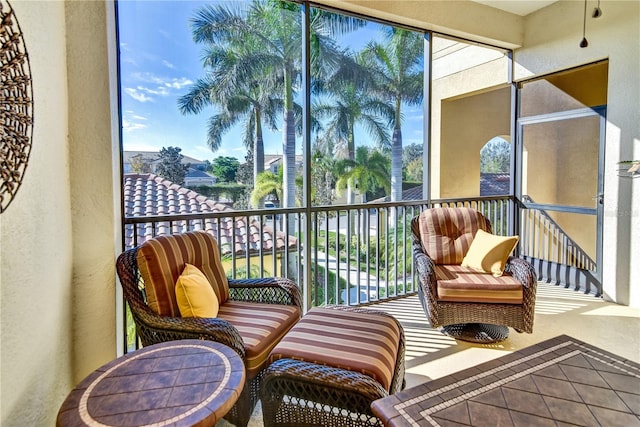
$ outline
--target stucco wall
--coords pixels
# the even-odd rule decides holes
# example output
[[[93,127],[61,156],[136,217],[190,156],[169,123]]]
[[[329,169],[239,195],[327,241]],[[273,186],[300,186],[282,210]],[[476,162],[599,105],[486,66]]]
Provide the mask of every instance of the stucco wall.
[[[1,412],[0,424],[4,426],[53,425],[52,414],[73,381],[72,253],[72,236],[71,197],[69,183],[69,147],[67,137],[67,87],[64,21],[64,4],[60,2],[11,2],[22,30],[30,59],[34,97],[34,129],[31,155],[22,184],[14,200],[0,217],[1,255]]]
[[[71,189],[71,207],[73,231],[73,275],[74,375],[76,381],[80,380],[99,365],[114,358],[116,354],[115,285],[115,265],[116,243],[121,223],[115,224],[115,205],[119,207],[121,190],[113,185],[120,173],[114,166],[113,156],[119,156],[118,149],[112,142],[112,109],[117,99],[110,94],[108,52],[107,11],[112,12],[113,4],[93,1],[66,1],[67,60],[69,95],[69,133]]]
[[[503,88],[454,99],[441,101],[441,137],[439,143],[440,158],[438,163],[434,163],[433,174],[438,175],[439,189],[431,192],[441,198],[458,197],[476,197],[480,195],[480,151],[488,141],[497,136],[510,135],[510,87]]]
[[[58,408],[72,387],[91,371],[115,356],[114,233],[113,175],[107,64],[105,4],[101,2],[11,1],[23,32],[31,64],[35,108],[33,147],[23,183],[14,200],[0,218],[1,269],[0,426],[54,426]]]
[[[563,0],[526,17],[525,22],[524,47],[515,51],[514,58],[516,66],[515,78],[519,80],[534,75],[541,75],[608,58],[607,119],[605,160],[604,223],[604,253],[603,282],[605,297],[620,303],[640,307],[640,287],[637,279],[640,275],[640,264],[631,262],[640,258],[640,180],[619,177],[617,162],[624,159],[640,159],[640,81],[638,77],[640,66],[640,1],[601,1],[603,16],[597,19],[588,18],[586,36],[589,42],[588,48],[580,48],[579,44],[582,37],[582,19],[583,3]]]

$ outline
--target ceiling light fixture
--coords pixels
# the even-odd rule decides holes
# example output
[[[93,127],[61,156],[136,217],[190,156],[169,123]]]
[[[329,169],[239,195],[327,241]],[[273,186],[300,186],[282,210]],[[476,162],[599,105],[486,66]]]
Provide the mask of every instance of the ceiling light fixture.
[[[584,0],[584,6],[583,27],[583,37],[579,45],[581,47],[579,48],[584,48],[588,46],[588,42],[586,38],[586,18],[587,4],[587,0]]]
[[[598,0],[597,6],[594,9],[592,13],[592,17],[594,18],[598,18],[602,16],[602,11],[600,7],[600,0]]]

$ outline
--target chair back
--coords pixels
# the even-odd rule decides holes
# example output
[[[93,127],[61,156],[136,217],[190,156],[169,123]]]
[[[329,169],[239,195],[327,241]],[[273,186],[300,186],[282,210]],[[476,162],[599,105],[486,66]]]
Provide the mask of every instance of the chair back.
[[[227,279],[222,266],[217,242],[211,234],[201,231],[193,231],[180,234],[161,236],[148,240],[139,246],[137,253],[137,265],[145,285],[147,304],[156,314],[165,316],[180,317],[175,291],[175,286],[187,263],[195,266],[202,271],[209,281],[221,305],[229,299],[229,288]]]
[[[461,207],[453,208],[433,208],[425,210],[417,218],[417,227],[413,226],[413,233],[417,233],[425,253],[437,264],[446,264],[450,265],[461,264],[478,229],[491,233],[491,225],[481,212],[471,208]]]

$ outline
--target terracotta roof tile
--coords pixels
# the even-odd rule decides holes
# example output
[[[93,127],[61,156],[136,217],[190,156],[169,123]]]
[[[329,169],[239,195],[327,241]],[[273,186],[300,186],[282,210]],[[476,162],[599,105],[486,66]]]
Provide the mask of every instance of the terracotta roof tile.
[[[232,209],[205,197],[196,192],[180,186],[153,174],[124,174],[124,217],[141,217],[222,212],[236,212]],[[133,246],[134,228],[137,235],[137,244],[141,243],[153,236],[184,232],[190,230],[203,230],[215,235],[223,254],[230,254],[233,249],[237,255],[249,253],[260,253],[260,230],[262,230],[262,251],[271,251],[274,246],[274,231],[271,226],[265,225],[254,219],[250,219],[247,227],[247,217],[237,217],[234,222],[231,218],[214,218],[189,220],[173,221],[156,222],[155,227],[150,223],[128,224],[125,228],[125,244],[129,247]],[[276,250],[280,251],[287,247],[291,250],[297,249],[297,239],[282,232],[275,232]]]

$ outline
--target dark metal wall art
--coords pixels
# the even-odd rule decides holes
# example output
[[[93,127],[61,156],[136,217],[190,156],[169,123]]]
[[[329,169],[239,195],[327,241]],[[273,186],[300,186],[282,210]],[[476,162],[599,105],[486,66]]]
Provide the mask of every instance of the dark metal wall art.
[[[23,179],[30,153],[33,127],[33,103],[31,75],[27,51],[17,19],[9,3],[5,0],[0,0],[0,130],[0,213],[4,212],[15,196]]]

